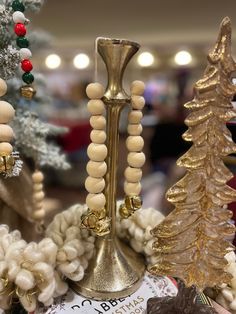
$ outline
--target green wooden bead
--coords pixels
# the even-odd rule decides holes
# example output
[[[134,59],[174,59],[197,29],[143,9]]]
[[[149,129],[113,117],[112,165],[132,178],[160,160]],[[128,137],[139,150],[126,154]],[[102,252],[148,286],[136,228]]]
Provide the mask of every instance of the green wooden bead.
[[[23,74],[22,77],[23,81],[27,84],[31,84],[34,80],[34,77],[32,73],[28,72],[27,72]]]
[[[25,11],[25,7],[23,3],[18,0],[14,0],[12,4],[12,9],[15,11],[19,11],[23,12]]]
[[[19,37],[16,39],[17,45],[19,48],[28,48],[29,46],[29,42],[27,38],[25,37]]]

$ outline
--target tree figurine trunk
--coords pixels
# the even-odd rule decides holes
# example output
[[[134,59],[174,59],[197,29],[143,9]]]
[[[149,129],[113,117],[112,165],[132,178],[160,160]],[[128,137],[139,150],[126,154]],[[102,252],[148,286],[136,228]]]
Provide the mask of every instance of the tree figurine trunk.
[[[236,192],[225,183],[232,178],[232,174],[226,167],[222,159],[229,154],[236,152],[236,146],[232,140],[231,134],[224,124],[236,115],[231,103],[232,98],[236,92],[236,87],[232,84],[231,75],[236,69],[236,65],[231,55],[231,23],[227,16],[221,24],[219,37],[214,48],[208,55],[208,65],[203,77],[195,85],[195,98],[184,106],[192,111],[185,120],[188,129],[182,136],[187,141],[192,141],[193,145],[177,162],[178,166],[186,168],[186,175],[167,191],[166,199],[175,205],[175,209],[162,223],[151,231],[155,239],[153,248],[156,252],[156,264],[150,267],[150,271],[157,275],[169,275],[181,278],[187,286],[195,285],[199,290],[228,282],[231,278],[229,274],[224,271],[227,262],[224,257],[227,252],[234,248],[226,239],[234,234],[235,228],[229,221],[233,215],[225,206],[236,199]]]

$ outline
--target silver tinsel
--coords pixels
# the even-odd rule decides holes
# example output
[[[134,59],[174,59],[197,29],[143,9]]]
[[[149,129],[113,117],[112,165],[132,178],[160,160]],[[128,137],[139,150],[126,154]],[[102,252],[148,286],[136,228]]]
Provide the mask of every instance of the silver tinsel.
[[[10,45],[6,48],[4,48],[0,50],[0,77],[5,80],[7,80],[14,76],[19,66],[20,60],[20,55],[18,50]]]
[[[41,8],[44,2],[44,0],[25,0],[21,1],[23,2],[26,8],[32,11],[39,11]]]
[[[34,159],[35,163],[41,166],[49,166],[58,169],[67,169],[70,167],[66,160],[65,154],[60,151],[59,147],[52,143],[48,143],[46,140],[48,136],[60,133],[65,131],[65,128],[56,127],[42,121],[38,118],[37,114],[21,109],[16,110],[16,115],[12,123],[13,128],[16,136],[15,145],[22,155],[29,157]]]

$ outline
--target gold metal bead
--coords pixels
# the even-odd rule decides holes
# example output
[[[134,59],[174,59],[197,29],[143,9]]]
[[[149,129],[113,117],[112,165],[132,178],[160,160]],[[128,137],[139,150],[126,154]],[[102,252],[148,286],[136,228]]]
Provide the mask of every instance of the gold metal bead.
[[[28,86],[22,86],[20,89],[21,96],[29,100],[30,100],[35,96],[36,92],[36,91],[32,86],[26,85]]]
[[[142,200],[140,196],[126,196],[125,199],[125,204],[127,208],[134,211],[140,209],[142,206]]]
[[[140,196],[127,196],[125,197],[125,201],[124,203],[120,205],[119,211],[121,218],[126,219],[131,216],[134,212],[142,207],[142,200]]]
[[[98,210],[94,211],[88,210],[88,213],[84,214],[81,219],[82,221],[81,226],[82,228],[86,228],[92,231],[97,235],[99,236],[103,236],[110,233],[110,219],[106,216],[106,212],[105,208],[100,209],[102,210]]]
[[[121,204],[119,208],[120,217],[124,219],[127,219],[131,214],[131,213],[127,208],[125,204]]]
[[[15,164],[15,158],[11,155],[5,155],[2,153],[1,152],[0,161],[0,173],[6,173],[11,172]]]

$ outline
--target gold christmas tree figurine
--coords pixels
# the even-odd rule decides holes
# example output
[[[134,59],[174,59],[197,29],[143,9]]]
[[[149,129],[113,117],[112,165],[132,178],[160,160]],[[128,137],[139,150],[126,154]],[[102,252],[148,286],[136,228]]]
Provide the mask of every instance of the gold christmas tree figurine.
[[[224,206],[236,199],[236,192],[225,183],[232,178],[232,174],[226,167],[222,159],[229,154],[236,152],[236,146],[232,140],[231,134],[224,123],[235,117],[236,113],[233,109],[231,102],[233,96],[236,92],[236,88],[233,84],[231,78],[232,73],[236,71],[236,65],[231,55],[231,23],[227,16],[222,22],[218,39],[214,48],[208,55],[208,65],[203,77],[195,85],[195,98],[184,106],[192,111],[185,120],[188,129],[183,135],[184,140],[193,142],[192,146],[177,162],[178,166],[186,168],[186,175],[167,191],[166,199],[175,205],[175,209],[162,223],[152,230],[155,240],[154,245],[157,261],[149,270],[156,275],[168,275],[181,278],[188,286],[195,285],[199,290],[228,282],[231,276],[223,270],[228,263],[224,258],[225,254],[234,247],[225,239],[235,233],[235,227],[229,223],[232,213]]]

